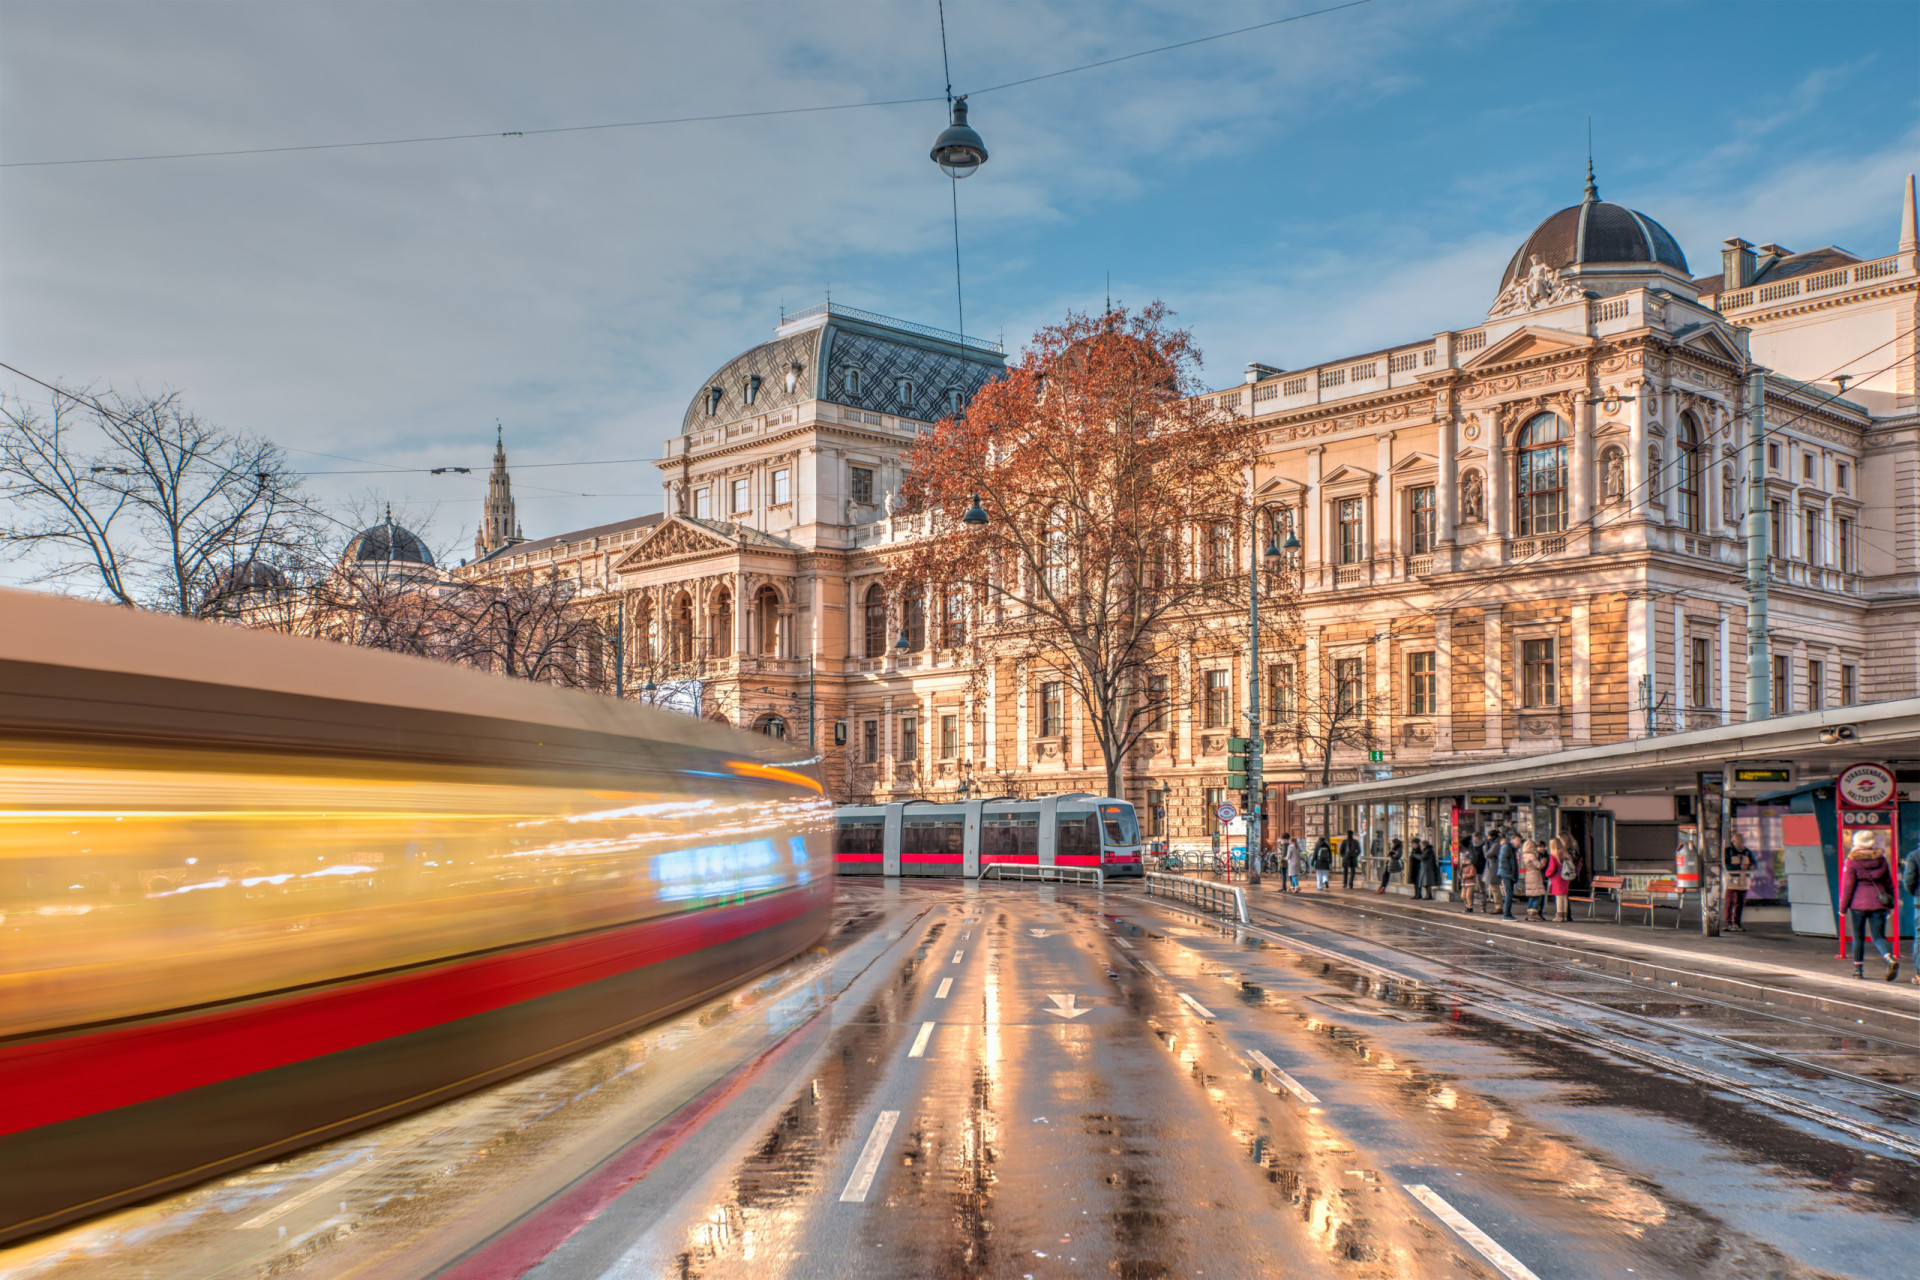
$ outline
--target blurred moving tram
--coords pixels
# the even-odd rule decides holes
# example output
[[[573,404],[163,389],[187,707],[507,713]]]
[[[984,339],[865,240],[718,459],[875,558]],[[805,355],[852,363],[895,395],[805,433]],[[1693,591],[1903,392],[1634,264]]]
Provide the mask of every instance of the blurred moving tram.
[[[627,1033],[796,956],[824,935],[831,908],[830,807],[791,749],[769,739],[590,694],[530,685],[416,659],[22,593],[0,595],[0,967],[0,1240],[17,1238],[436,1104]]]
[[[1005,798],[951,802],[906,801],[874,806],[839,806],[834,812],[834,865],[839,875],[944,876],[979,878],[998,863],[1011,866],[1099,868],[1104,877],[1138,877],[1143,874],[1142,849],[1134,806],[1125,800],[1075,793],[1024,800]]]

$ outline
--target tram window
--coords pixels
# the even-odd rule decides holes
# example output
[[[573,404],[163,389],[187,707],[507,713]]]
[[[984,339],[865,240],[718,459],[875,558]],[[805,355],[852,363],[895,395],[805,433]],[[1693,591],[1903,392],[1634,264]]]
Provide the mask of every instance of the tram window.
[[[1117,805],[1101,806],[1101,811],[1107,843],[1111,845],[1131,845],[1139,842],[1138,826],[1134,813],[1129,807]]]
[[[884,818],[842,819],[836,826],[835,854],[884,854]]]
[[[986,858],[999,857],[1038,857],[1038,816],[1034,813],[1002,812],[984,814],[982,820],[982,856]]]
[[[959,818],[938,817],[906,820],[903,827],[902,854],[939,854],[958,855],[964,852],[964,826]]]
[[[1096,814],[1068,814],[1058,816],[1056,852],[1056,857],[1081,856],[1099,856],[1099,826]]]

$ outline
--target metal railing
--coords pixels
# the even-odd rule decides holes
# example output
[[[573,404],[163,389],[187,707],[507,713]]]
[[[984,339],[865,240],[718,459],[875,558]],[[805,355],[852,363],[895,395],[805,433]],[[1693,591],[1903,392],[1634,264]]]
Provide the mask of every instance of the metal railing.
[[[991,863],[981,871],[980,879],[1058,880],[1062,882],[1091,883],[1097,887],[1104,887],[1104,874],[1101,868],[1089,867]]]
[[[1231,916],[1241,924],[1249,921],[1243,888],[1190,877],[1147,872],[1145,878],[1148,896],[1163,896],[1190,903],[1201,909]]]

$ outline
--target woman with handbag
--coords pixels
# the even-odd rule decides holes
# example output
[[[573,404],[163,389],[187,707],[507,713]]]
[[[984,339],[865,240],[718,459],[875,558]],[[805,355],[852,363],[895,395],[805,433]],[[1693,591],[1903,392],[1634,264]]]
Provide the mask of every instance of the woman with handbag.
[[[1852,960],[1854,977],[1863,978],[1864,948],[1869,936],[1886,965],[1885,980],[1893,981],[1898,975],[1898,959],[1891,955],[1886,940],[1887,917],[1894,901],[1894,883],[1891,863],[1879,847],[1875,831],[1857,830],[1852,833],[1851,845],[1842,867],[1839,902],[1850,921],[1853,939]]]
[[[1548,864],[1546,870],[1547,890],[1553,900],[1554,910],[1551,919],[1555,922],[1568,922],[1570,918],[1569,902],[1570,884],[1573,874],[1568,841],[1560,836],[1553,836],[1549,842]]]

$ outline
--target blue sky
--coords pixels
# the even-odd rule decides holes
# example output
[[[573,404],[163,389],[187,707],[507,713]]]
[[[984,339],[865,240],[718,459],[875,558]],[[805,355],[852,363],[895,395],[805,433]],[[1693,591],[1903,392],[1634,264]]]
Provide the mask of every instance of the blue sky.
[[[322,498],[387,497],[456,555],[470,542],[496,418],[506,425],[526,532],[540,536],[658,507],[653,466],[525,466],[655,456],[712,369],[770,334],[779,312],[822,297],[949,328],[955,323],[948,185],[925,157],[945,113],[934,103],[720,123],[317,153],[0,171],[0,358],[39,375],[98,385],[176,387],[214,421],[275,437],[316,473],[360,469],[327,453],[398,467],[474,466],[474,476],[313,475]],[[1602,194],[1661,219],[1705,275],[1726,236],[1884,255],[1897,239],[1900,177],[1920,164],[1920,7],[1910,3],[1498,4],[1381,0],[1346,11],[972,99],[993,159],[959,189],[969,330],[1020,339],[1070,308],[1098,305],[1107,271],[1117,300],[1165,299],[1197,333],[1215,386],[1236,382],[1249,359],[1294,368],[1476,322],[1512,249],[1538,221],[1580,196],[1589,115]],[[480,131],[924,96],[943,88],[934,4],[54,4],[0,2],[0,160],[15,161]],[[958,92],[1304,11],[1314,3],[1078,4],[952,0],[946,14]]]

